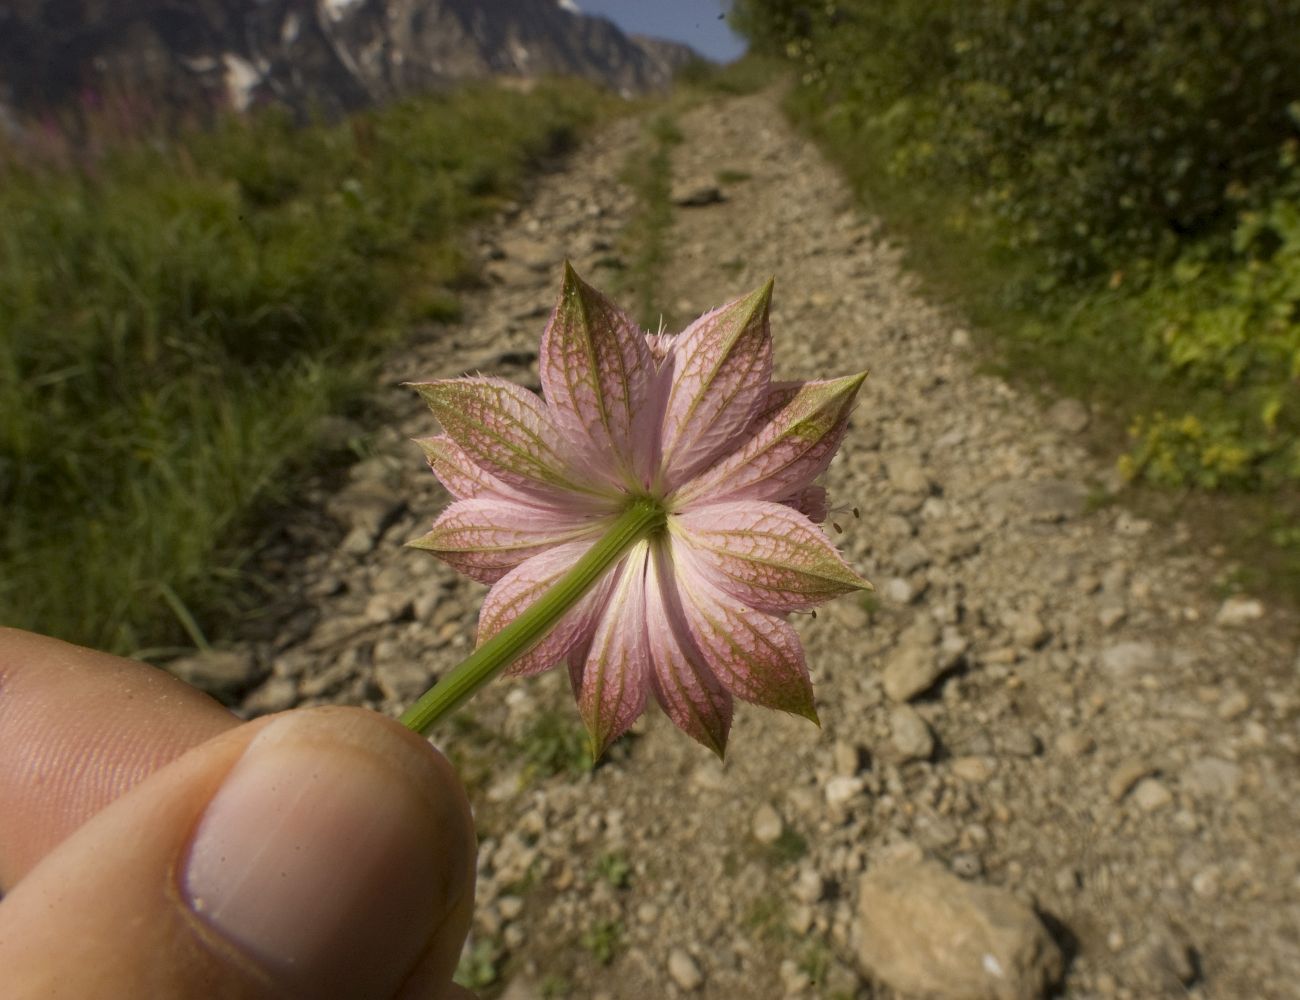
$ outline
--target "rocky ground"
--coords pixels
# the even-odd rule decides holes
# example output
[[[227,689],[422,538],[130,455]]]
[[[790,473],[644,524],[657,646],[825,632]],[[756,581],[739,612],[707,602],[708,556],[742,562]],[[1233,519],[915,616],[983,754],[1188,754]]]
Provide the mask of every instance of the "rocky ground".
[[[709,103],[684,113],[673,166],[679,198],[662,301],[678,322],[777,276],[773,316],[778,378],[872,371],[841,455],[826,476],[833,501],[862,511],[835,515],[848,559],[878,586],[870,601],[846,598],[796,622],[807,647],[823,725],[740,708],[725,764],[651,714],[593,771],[583,769],[580,731],[563,676],[497,682],[436,737],[471,785],[481,837],[478,917],[463,968],[485,997],[1032,998],[1059,982],[1062,997],[1300,998],[1300,709],[1296,621],[1281,607],[1212,591],[1222,566],[1187,524],[1152,524],[1126,509],[1121,483],[1081,445],[1090,413],[1070,399],[1046,406],[979,372],[962,322],[925,301],[833,171],[783,123],[772,93]],[[291,607],[230,652],[177,664],[177,671],[237,698],[249,715],[328,700],[396,713],[469,650],[482,589],[403,543],[423,533],[446,499],[408,438],[433,433],[432,417],[399,382],[482,370],[536,385],[535,352],[565,257],[600,288],[614,283],[632,196],[617,180],[642,126],[627,120],[605,131],[480,239],[491,287],[470,296],[464,325],[440,329],[390,364],[372,454],[317,498],[267,556]],[[339,422],[340,439],[374,430]]]

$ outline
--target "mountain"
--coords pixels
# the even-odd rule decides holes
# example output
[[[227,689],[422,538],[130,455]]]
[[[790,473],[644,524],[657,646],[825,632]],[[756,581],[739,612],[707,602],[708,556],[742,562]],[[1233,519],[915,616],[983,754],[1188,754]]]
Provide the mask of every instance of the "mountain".
[[[688,47],[663,41],[632,39],[607,20],[580,14],[565,0],[0,0],[0,122],[6,106],[26,118],[114,99],[148,103],[150,110],[199,114],[220,108],[280,104],[300,114],[333,115],[466,79],[574,75],[600,81],[627,95],[667,86],[675,69],[696,56]]]

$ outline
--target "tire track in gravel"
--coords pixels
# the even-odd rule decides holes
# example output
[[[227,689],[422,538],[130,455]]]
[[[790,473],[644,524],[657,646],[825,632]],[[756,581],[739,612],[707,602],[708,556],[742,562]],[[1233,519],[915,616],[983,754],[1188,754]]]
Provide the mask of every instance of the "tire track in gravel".
[[[1087,416],[1065,403],[1047,412],[999,380],[979,373],[960,323],[925,301],[832,169],[782,122],[775,93],[714,101],[684,113],[673,168],[682,192],[717,185],[724,200],[678,210],[663,299],[677,324],[776,275],[773,315],[777,377],[813,377],[872,369],[847,442],[826,478],[834,502],[860,506],[863,520],[842,519],[845,553],[879,588],[871,606],[847,598],[796,624],[805,640],[824,726],[739,708],[725,765],[652,714],[594,772],[577,776],[523,760],[524,749],[562,760],[577,715],[560,673],[495,684],[435,740],[454,756],[473,789],[481,832],[480,903],[471,945],[491,997],[893,997],[858,968],[854,918],[858,878],[886,852],[911,843],[968,878],[1013,889],[1061,926],[1071,951],[1065,997],[1296,997],[1300,977],[1297,829],[1297,625],[1282,609],[1214,598],[1206,584],[1215,572],[1186,525],[1151,525],[1125,510],[1112,476],[1083,450],[1076,431]],[[266,675],[244,701],[250,714],[321,701],[360,703],[394,713],[466,653],[483,590],[402,543],[421,534],[446,499],[406,438],[433,433],[432,421],[407,391],[384,388],[380,404],[392,423],[341,489],[317,497],[330,519],[305,517],[297,540],[329,543],[311,556],[280,559],[302,606],[282,630],[248,649]],[[466,319],[391,362],[385,385],[478,369],[535,384],[535,352],[566,256],[598,287],[609,287],[631,198],[616,179],[639,139],[635,120],[611,126],[480,239],[492,283],[469,297]],[[911,699],[903,695],[914,674],[942,667],[943,675]]]

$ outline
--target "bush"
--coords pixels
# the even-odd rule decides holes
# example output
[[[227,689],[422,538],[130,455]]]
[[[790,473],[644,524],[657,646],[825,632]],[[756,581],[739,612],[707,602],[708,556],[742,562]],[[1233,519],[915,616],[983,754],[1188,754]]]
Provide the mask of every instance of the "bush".
[[[1169,258],[1186,238],[1224,232],[1236,209],[1229,194],[1246,190],[1259,204],[1271,197],[1276,150],[1297,132],[1296,103],[1300,96],[1300,0],[1145,0],[1117,5],[1109,0],[936,0],[840,0],[823,4],[747,0],[740,19],[761,45],[780,48],[801,63],[805,85],[816,88],[835,113],[851,116],[864,141],[887,141],[897,152],[894,169],[965,184],[979,207],[1008,224],[1001,232],[1015,245],[1037,247],[1060,277],[1102,272],[1135,257]]]

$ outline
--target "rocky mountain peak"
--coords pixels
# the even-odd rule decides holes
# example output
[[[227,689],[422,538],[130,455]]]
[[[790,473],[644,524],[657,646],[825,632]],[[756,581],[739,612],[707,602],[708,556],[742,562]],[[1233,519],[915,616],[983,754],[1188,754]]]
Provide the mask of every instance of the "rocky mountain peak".
[[[148,102],[156,112],[204,113],[221,108],[279,104],[299,114],[336,114],[466,79],[568,75],[600,81],[626,95],[666,87],[675,69],[695,56],[687,46],[631,39],[606,19],[584,15],[568,0],[112,0],[14,0],[0,7],[0,101],[22,117],[37,116],[121,94]]]

